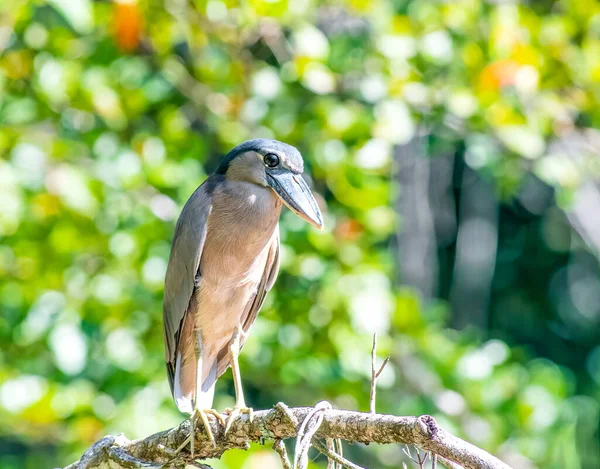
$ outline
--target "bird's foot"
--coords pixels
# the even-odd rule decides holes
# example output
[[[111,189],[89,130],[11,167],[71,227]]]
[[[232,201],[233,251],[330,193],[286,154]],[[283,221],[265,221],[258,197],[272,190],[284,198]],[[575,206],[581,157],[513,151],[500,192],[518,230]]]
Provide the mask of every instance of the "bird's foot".
[[[190,434],[175,452],[176,455],[185,447],[189,444],[190,446],[190,454],[193,459],[194,455],[195,433],[196,422],[195,421],[197,417],[200,417],[208,438],[210,441],[213,447],[216,447],[216,443],[207,415],[210,414],[214,416],[224,427],[227,422],[225,418],[220,413],[213,409],[195,409],[190,418]]]
[[[226,426],[227,419],[220,413],[214,409],[207,409],[203,411],[207,414],[213,415],[219,422],[222,426]]]
[[[227,414],[227,419],[226,417],[227,422],[225,426],[225,436],[230,429],[233,422],[243,414],[247,414],[250,423],[252,423],[254,415],[253,409],[245,406],[245,405],[240,406],[236,405],[233,409],[224,409],[223,413]]]

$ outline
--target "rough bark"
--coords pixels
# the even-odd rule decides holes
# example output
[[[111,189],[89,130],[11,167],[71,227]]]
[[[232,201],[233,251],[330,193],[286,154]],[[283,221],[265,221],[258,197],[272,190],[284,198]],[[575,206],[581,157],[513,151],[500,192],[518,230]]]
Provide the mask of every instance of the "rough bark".
[[[481,449],[441,429],[433,417],[426,415],[418,417],[405,417],[340,410],[326,410],[315,438],[330,439],[340,439],[352,442],[388,444],[395,443],[413,445],[438,455],[467,469],[510,469],[508,465]],[[131,469],[146,468],[181,469],[192,462],[187,444],[177,455],[174,450],[184,443],[190,431],[190,421],[185,421],[176,427],[132,442],[122,435],[105,437],[89,448],[79,460],[64,469]],[[279,440],[296,437],[300,424],[314,408],[289,408],[279,403],[274,409],[255,412],[251,422],[246,414],[236,420],[226,436],[222,426],[213,416],[208,415],[217,446],[212,446],[202,431],[196,431],[195,461],[218,457],[231,448],[247,449],[252,442],[263,442],[267,440]],[[207,467],[195,462],[196,467]]]

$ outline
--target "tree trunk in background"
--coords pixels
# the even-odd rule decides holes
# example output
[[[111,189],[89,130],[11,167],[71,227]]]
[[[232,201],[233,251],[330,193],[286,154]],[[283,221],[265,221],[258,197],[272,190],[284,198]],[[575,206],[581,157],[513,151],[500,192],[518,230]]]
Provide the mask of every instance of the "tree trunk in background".
[[[438,252],[456,242],[456,251],[450,282],[449,297],[452,309],[451,326],[460,329],[470,325],[486,330],[488,326],[488,311],[497,250],[499,205],[492,185],[483,179],[463,162],[452,154],[428,157],[426,150],[426,137],[417,137],[407,144],[395,146],[395,179],[398,185],[395,206],[400,222],[397,236],[398,284],[414,288],[420,293],[424,301],[446,295],[439,291],[438,278],[439,269]],[[459,190],[458,218],[454,190],[456,184]],[[456,174],[458,182],[453,182]]]
[[[397,145],[394,151],[395,173],[397,195],[395,203],[396,210],[399,220],[399,227],[397,231],[397,264],[399,269],[398,278],[399,284],[415,288],[421,295],[424,301],[431,299],[435,294],[438,267],[437,262],[437,247],[436,243],[433,216],[429,201],[429,190],[430,160],[425,153],[426,137],[415,137],[412,141],[404,145]]]
[[[492,185],[483,179],[474,171],[465,165],[462,171],[456,252],[450,295],[452,310],[451,326],[460,329],[471,325],[487,331],[489,320],[488,311],[497,250],[499,207]]]

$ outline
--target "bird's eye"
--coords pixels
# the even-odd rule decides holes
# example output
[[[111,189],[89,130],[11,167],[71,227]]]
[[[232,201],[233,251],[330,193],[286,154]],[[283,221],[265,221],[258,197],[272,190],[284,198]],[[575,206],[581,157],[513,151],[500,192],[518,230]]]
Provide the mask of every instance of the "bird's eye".
[[[279,164],[280,160],[278,156],[272,153],[271,153],[264,155],[264,162],[267,167],[272,168],[276,167]]]

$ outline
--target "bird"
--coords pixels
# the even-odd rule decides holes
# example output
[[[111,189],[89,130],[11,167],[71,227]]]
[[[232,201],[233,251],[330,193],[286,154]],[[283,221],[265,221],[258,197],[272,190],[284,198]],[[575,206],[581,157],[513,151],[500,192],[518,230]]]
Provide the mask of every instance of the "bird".
[[[304,220],[319,229],[323,229],[323,217],[314,196],[303,178],[304,164],[300,151],[290,145],[273,139],[251,139],[235,147],[222,159],[215,172],[198,187],[185,204],[176,223],[165,279],[163,306],[163,322],[166,368],[172,395],[179,410],[190,415],[191,427],[190,435],[179,449],[190,443],[192,458],[194,451],[194,417],[200,417],[211,442],[215,446],[215,441],[206,414],[213,414],[228,430],[233,420],[243,413],[251,413],[245,402],[237,356],[244,344],[247,334],[278,274],[280,248],[279,221],[283,204]],[[227,420],[212,408],[215,382],[230,366],[232,370],[236,398],[234,408],[227,410]]]

